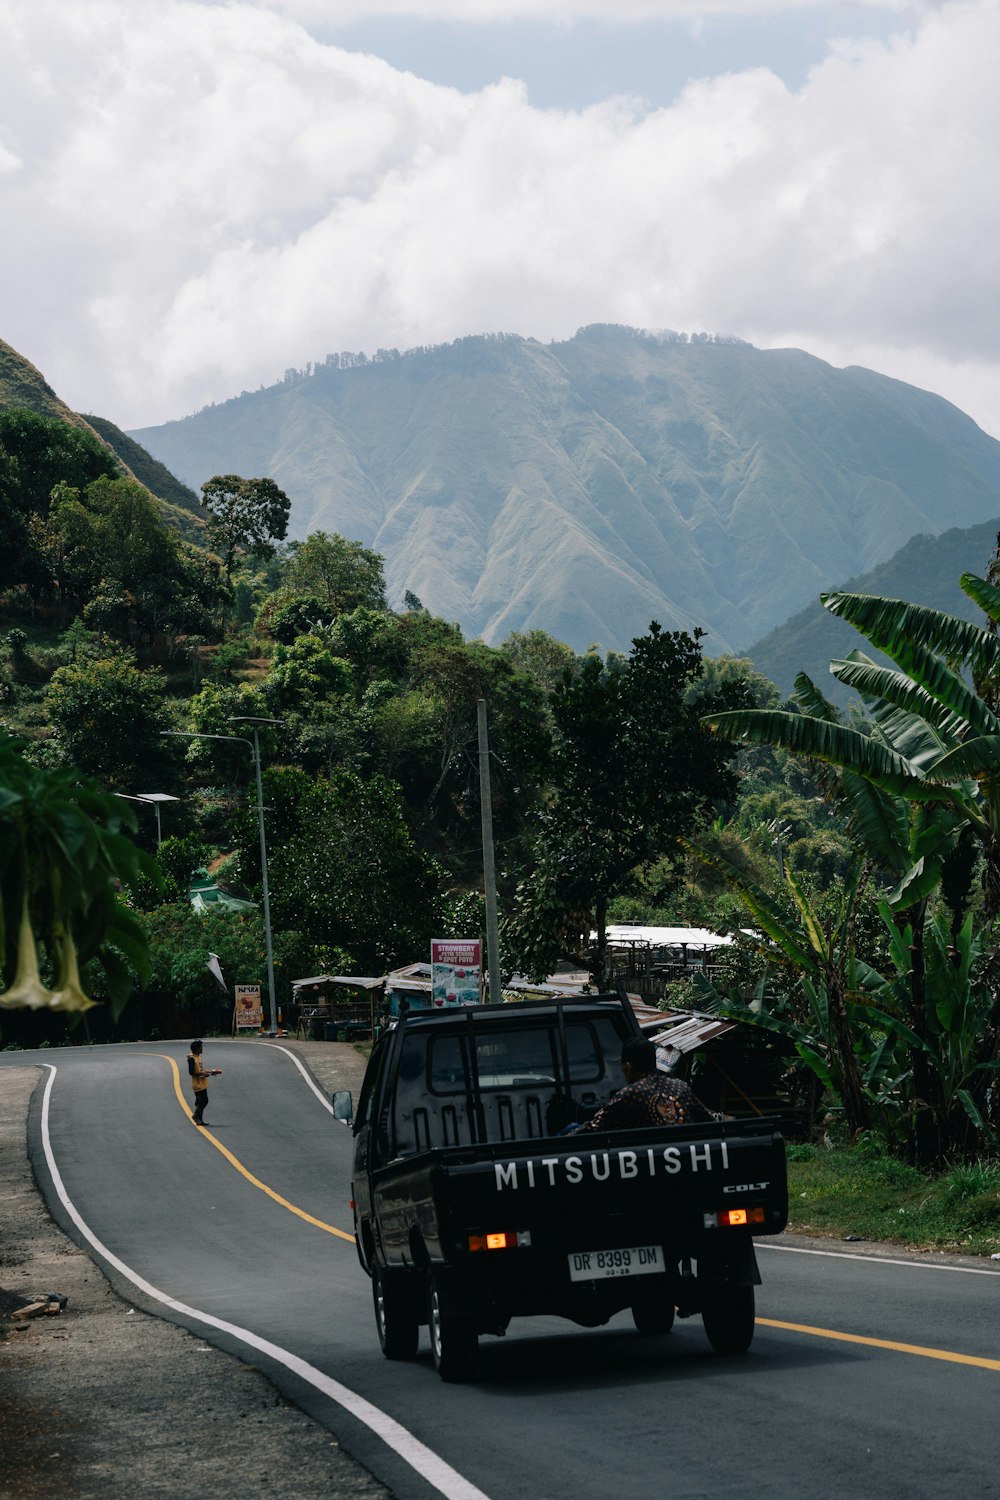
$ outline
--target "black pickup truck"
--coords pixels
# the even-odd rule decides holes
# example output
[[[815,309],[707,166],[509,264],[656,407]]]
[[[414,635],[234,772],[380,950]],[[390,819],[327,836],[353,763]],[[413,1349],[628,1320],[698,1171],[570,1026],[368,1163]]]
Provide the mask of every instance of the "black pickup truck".
[[[720,1353],[745,1352],[754,1332],[754,1287],[759,1281],[752,1238],[781,1232],[788,1216],[784,1144],[777,1121],[764,1119],[565,1133],[565,1125],[586,1120],[625,1083],[620,1063],[621,1043],[640,1031],[625,996],[599,996],[404,1013],[373,1049],[354,1121],[353,1201],[358,1257],[372,1279],[376,1327],[383,1352],[390,1360],[413,1357],[421,1324],[427,1323],[435,1365],[443,1380],[465,1380],[474,1370],[480,1333],[504,1334],[511,1317],[555,1313],[592,1328],[629,1308],[639,1334],[667,1334],[676,1315],[701,1314],[710,1344]]]

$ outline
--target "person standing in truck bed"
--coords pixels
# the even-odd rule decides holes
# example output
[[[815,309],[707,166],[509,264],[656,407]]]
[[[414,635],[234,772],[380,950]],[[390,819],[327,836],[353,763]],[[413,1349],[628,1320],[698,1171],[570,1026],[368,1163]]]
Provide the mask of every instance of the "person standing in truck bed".
[[[626,1086],[617,1093],[588,1121],[578,1128],[591,1131],[624,1128],[640,1128],[652,1125],[669,1125],[708,1121],[715,1118],[700,1101],[688,1084],[658,1071],[656,1064],[656,1046],[646,1037],[632,1037],[623,1044],[621,1055],[622,1068],[627,1081]]]

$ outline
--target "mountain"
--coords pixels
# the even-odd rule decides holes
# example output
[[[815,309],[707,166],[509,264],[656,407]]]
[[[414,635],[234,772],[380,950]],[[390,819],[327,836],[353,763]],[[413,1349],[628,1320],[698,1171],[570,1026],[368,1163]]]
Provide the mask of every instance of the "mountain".
[[[655,617],[667,628],[705,627],[709,653],[744,649],[828,589],[888,558],[912,535],[979,523],[996,513],[1000,491],[1000,445],[945,400],[862,369],[838,370],[803,352],[599,325],[549,346],[513,335],[473,337],[435,349],[336,357],[273,386],[131,436],[194,487],[218,472],[273,477],[292,498],[291,536],[335,529],[384,553],[390,601],[411,590],[431,609],[490,641],[539,625],[581,650],[591,642],[621,649]]]
[[[199,541],[204,512],[196,495],[172,475],[166,468],[111,422],[92,415],[84,416],[74,411],[63,402],[34,365],[9,345],[0,339],[0,410],[22,408],[88,431],[113,450],[127,474],[141,482],[159,502],[164,518],[189,540]]]
[[[952,528],[936,537],[921,535],[911,538],[892,558],[871,571],[837,586],[845,591],[905,599],[981,624],[984,615],[958,585],[964,571],[985,578],[987,567],[997,547],[1000,522],[998,518],[970,528]],[[884,664],[888,664],[851,625],[827,612],[817,599],[747,650],[757,669],[776,683],[785,695],[791,693],[796,675],[804,670],[828,698],[843,705],[853,694],[829,674],[829,664],[858,648]]]
[[[69,408],[57,395],[38,369],[9,345],[0,339],[0,409],[23,408],[42,416],[57,418],[73,426],[94,431],[87,420]]]

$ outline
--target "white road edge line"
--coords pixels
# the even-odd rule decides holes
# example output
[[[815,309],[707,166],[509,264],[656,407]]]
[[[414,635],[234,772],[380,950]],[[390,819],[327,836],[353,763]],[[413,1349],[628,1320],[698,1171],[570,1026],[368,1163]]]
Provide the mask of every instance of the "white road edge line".
[[[838,1258],[875,1264],[977,1275],[994,1276],[1000,1275],[1000,1271],[983,1268],[955,1266],[928,1261],[906,1260],[862,1253],[838,1252],[783,1245],[764,1244],[758,1239],[755,1243],[755,1248],[777,1251],[785,1253],[819,1256],[829,1258]]]
[[[299,1057],[290,1050],[275,1043],[267,1042],[262,1044],[281,1051],[292,1060],[301,1073],[307,1084],[317,1097],[328,1113],[333,1114],[333,1108],[332,1104],[318,1087]]]
[[[66,1212],[83,1236],[110,1265],[147,1296],[195,1321],[222,1331],[271,1358],[340,1406],[366,1426],[447,1500],[488,1500],[487,1496],[392,1418],[368,1401],[293,1354],[246,1329],[191,1307],[158,1290],[119,1259],[92,1232],[68,1196],[54,1158],[49,1131],[49,1110],[51,1093],[57,1070],[55,1065],[44,1063],[50,1074],[44,1088],[41,1124],[43,1147],[55,1190]]]

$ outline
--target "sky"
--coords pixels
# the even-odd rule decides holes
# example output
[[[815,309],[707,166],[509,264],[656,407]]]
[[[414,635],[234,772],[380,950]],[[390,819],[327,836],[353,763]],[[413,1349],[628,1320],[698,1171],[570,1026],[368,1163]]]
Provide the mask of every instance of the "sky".
[[[0,337],[36,365],[68,404],[131,429],[180,417],[339,352],[411,347],[493,330],[558,340],[595,321],[737,336],[764,348],[797,346],[838,366],[860,364],[943,395],[1000,438],[1000,0],[697,0],[0,0]]]

